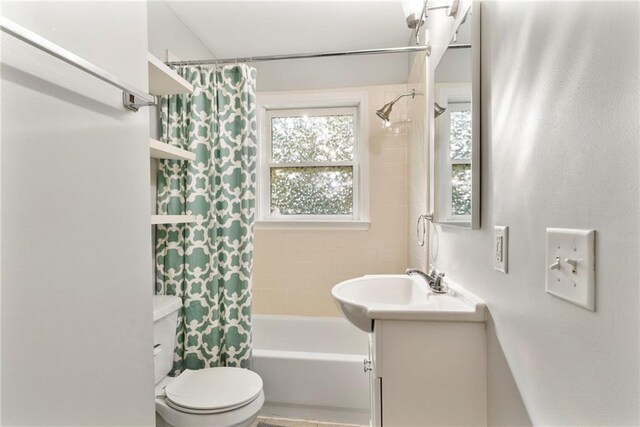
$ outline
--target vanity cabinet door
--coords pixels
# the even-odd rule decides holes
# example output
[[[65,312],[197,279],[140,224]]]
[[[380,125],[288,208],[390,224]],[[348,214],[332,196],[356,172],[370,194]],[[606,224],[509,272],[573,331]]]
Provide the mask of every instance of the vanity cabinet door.
[[[376,321],[376,337],[380,350],[376,359],[381,376],[381,400],[384,406],[381,411],[384,427],[397,427],[486,426],[486,373],[485,324],[480,322],[384,321]]]
[[[378,375],[378,358],[376,357],[375,336],[375,332],[370,334],[369,335],[369,350],[368,361],[370,361],[369,371],[370,387],[369,385],[370,399],[370,412],[371,416],[370,425],[372,427],[382,427],[382,380]]]
[[[382,402],[381,398],[382,394],[382,382],[381,378],[375,377],[370,371],[370,385],[371,407],[371,421],[370,423],[371,427],[382,427]]]

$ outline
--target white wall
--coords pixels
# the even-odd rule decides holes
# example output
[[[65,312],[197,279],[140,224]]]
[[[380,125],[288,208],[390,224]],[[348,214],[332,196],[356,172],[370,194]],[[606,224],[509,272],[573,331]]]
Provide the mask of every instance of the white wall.
[[[403,4],[398,1],[369,2],[357,1],[252,1],[248,2],[228,1],[219,2],[213,1],[188,2],[168,0],[166,4],[205,44],[216,58],[239,57],[393,47],[404,46],[410,32],[404,22]],[[258,92],[325,89],[406,83],[407,71],[407,54],[396,55],[358,56],[251,63],[257,70],[257,88]],[[203,56],[193,55],[183,59],[198,59]]]
[[[131,113],[122,108],[122,92],[3,33],[2,38],[2,296],[2,425],[152,425],[154,421],[152,338],[152,303],[148,285],[150,272],[148,192],[148,113]],[[145,2],[7,3],[2,3],[2,14],[140,88],[147,88],[147,43],[146,6]]]
[[[487,301],[491,314],[489,349],[489,422],[493,425],[520,425],[530,421],[537,425],[640,425],[639,344],[639,179],[639,36],[640,4],[636,2],[526,2],[486,1],[482,3],[482,183],[481,230],[471,231],[435,226],[431,256],[439,269]],[[596,313],[591,313],[545,293],[545,227],[595,228],[597,232]],[[494,272],[492,265],[492,229],[494,224],[510,226],[509,274]],[[510,384],[509,367],[516,382]],[[518,389],[525,407],[517,400]]]
[[[176,56],[181,59],[205,59],[210,58],[214,56],[198,38],[163,1],[157,0],[146,1],[148,18],[148,51],[162,61],[167,61],[167,49]],[[157,138],[159,133],[156,108],[150,109],[151,137]],[[152,201],[152,206],[155,211],[155,197]],[[152,179],[155,186],[155,172]],[[153,167],[158,161],[153,161]]]
[[[257,70],[257,90],[261,92],[274,91],[309,90],[342,88],[377,85],[402,84],[406,83],[408,73],[407,54],[388,54],[386,55],[375,55],[264,62],[249,63]],[[149,25],[149,51],[162,60],[166,60],[166,50],[169,49],[181,59],[188,60],[215,58],[215,56],[194,33],[173,11],[164,1],[148,1]],[[236,45],[234,51],[242,50],[243,46],[238,46],[237,38],[230,32],[228,42],[230,46]],[[268,54],[280,51],[276,45]],[[178,7],[180,2],[173,2],[172,7]],[[215,16],[209,25],[216,25]],[[256,7],[255,3],[247,7]]]
[[[149,46],[149,52],[163,61],[167,61],[166,54],[167,49],[176,55],[179,59],[201,59],[212,58],[213,55],[206,47],[166,4],[164,1],[156,0],[151,0],[147,2]]]
[[[452,83],[471,82],[471,49],[448,49],[442,59],[438,64],[435,73],[435,83]],[[471,19],[462,25],[470,26]]]
[[[402,84],[407,83],[408,67],[407,54],[386,54],[380,55],[326,58],[252,63],[251,65],[257,69],[257,91],[276,91],[328,89],[379,85]]]

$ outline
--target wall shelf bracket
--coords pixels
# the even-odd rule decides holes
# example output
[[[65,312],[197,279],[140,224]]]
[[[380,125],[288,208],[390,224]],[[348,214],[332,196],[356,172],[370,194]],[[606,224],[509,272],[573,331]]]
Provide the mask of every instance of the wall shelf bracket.
[[[136,112],[142,107],[154,106],[157,105],[157,101],[154,96],[154,101],[150,102],[145,100],[138,97],[134,94],[127,91],[123,91],[123,106],[128,110]]]

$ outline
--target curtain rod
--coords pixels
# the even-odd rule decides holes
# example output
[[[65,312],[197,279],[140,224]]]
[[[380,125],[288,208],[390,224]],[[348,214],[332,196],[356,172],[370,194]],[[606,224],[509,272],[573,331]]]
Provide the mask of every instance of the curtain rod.
[[[236,63],[259,62],[298,59],[306,59],[345,56],[372,55],[379,54],[409,53],[425,51],[430,55],[432,45],[428,44],[424,46],[412,46],[392,48],[365,49],[361,50],[335,51],[281,55],[273,55],[216,59],[197,60],[175,61],[165,62],[169,66],[211,65]],[[451,44],[448,48],[470,48],[471,44]]]
[[[169,66],[211,65],[235,63],[258,62],[298,59],[323,58],[325,57],[348,56],[401,53],[408,53],[426,51],[429,56],[431,49],[430,43],[425,46],[414,46],[391,48],[367,49],[359,50],[335,51],[281,55],[274,55],[217,59],[174,61],[165,62]],[[471,47],[471,45],[461,45],[450,45],[449,48],[458,48]]]

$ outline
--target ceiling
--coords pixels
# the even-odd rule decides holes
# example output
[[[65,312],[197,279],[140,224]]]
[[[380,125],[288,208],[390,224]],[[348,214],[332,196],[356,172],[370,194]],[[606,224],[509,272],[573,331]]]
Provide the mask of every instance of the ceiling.
[[[279,54],[407,46],[412,31],[406,26],[403,6],[407,8],[407,1],[321,1],[315,0],[277,1],[173,1],[165,2],[217,58]]]

